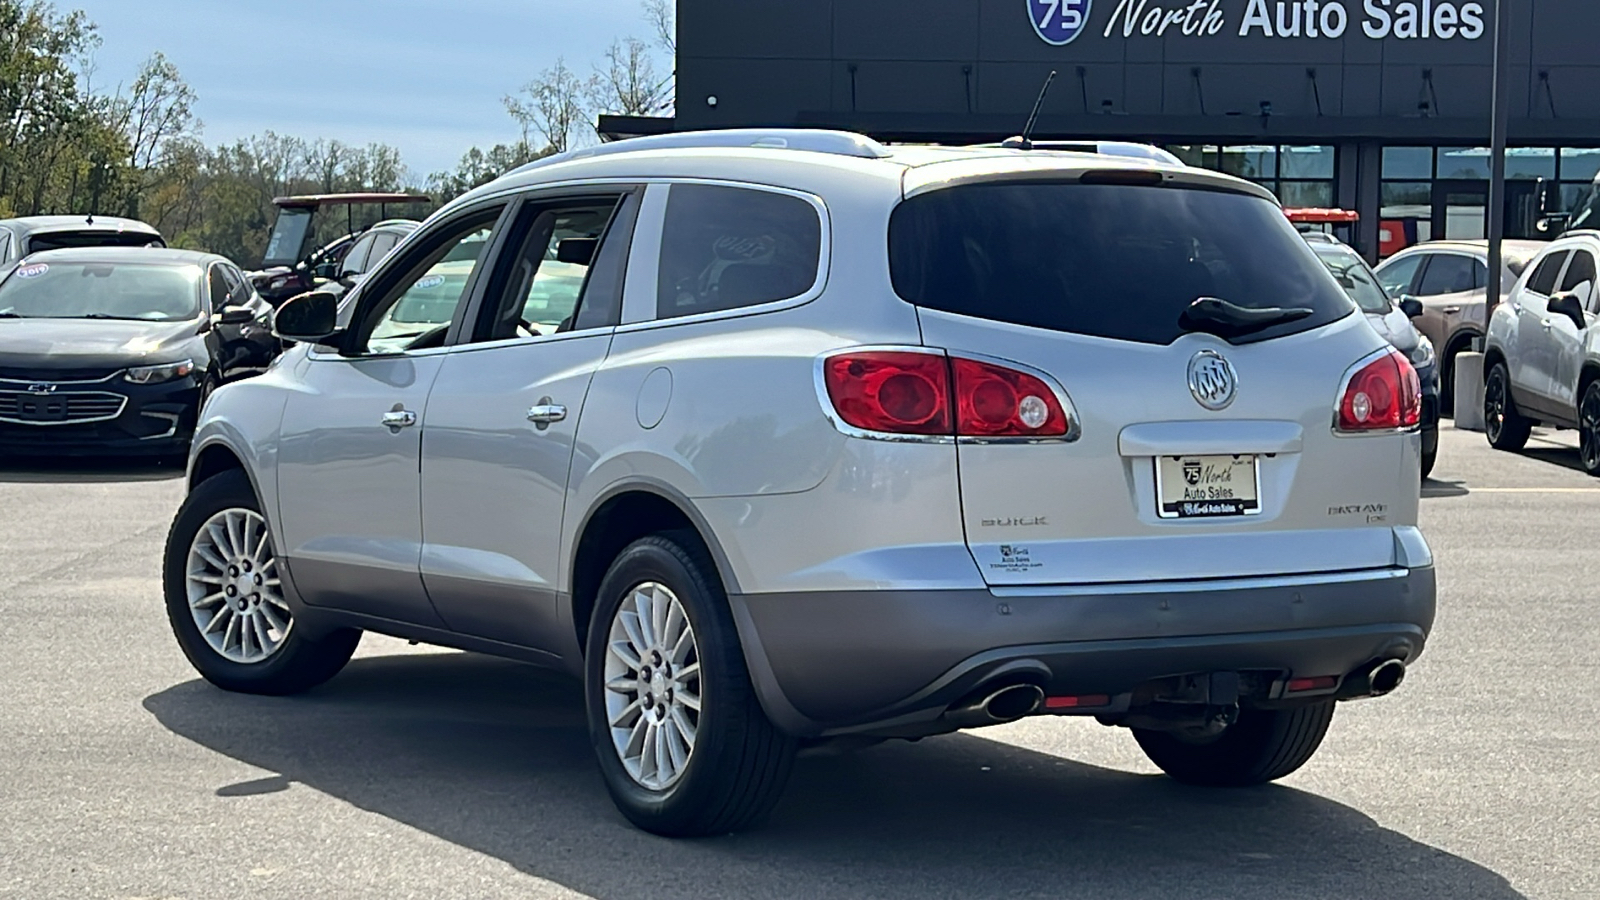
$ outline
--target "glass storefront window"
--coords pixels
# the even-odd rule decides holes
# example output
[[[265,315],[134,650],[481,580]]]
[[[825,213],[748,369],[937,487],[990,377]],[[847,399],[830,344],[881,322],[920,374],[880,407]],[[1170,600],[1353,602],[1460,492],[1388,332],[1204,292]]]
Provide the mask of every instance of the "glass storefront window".
[[[1600,172],[1600,149],[1588,149],[1566,148],[1561,151],[1561,178],[1565,181],[1592,181]]]
[[[1332,181],[1307,181],[1303,182],[1285,181],[1280,183],[1278,194],[1281,203],[1287,207],[1329,208],[1334,206]]]
[[[1381,177],[1386,180],[1397,179],[1431,179],[1433,175],[1433,154],[1430,149],[1418,147],[1388,147],[1383,149]]]
[[[1335,152],[1333,146],[1287,146],[1280,148],[1278,177],[1288,179],[1333,179],[1335,175]]]
[[[1489,151],[1485,148],[1439,148],[1438,153],[1437,178],[1442,179],[1455,179],[1470,180],[1487,179],[1489,175]]]
[[[1509,148],[1507,151],[1506,174],[1507,179],[1554,179],[1556,175],[1556,152],[1554,148]]]
[[[1261,181],[1269,181],[1277,177],[1278,161],[1277,148],[1272,146],[1231,146],[1221,148],[1219,169],[1224,172],[1247,179]]]

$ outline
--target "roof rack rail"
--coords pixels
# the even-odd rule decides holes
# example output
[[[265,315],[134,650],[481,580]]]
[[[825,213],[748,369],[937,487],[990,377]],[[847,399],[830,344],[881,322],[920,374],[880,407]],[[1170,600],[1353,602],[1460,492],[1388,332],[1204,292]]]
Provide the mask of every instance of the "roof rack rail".
[[[869,159],[886,158],[892,154],[886,147],[873,139],[854,133],[830,130],[773,128],[769,129],[735,129],[673,133],[625,139],[555,155],[531,162],[514,170],[519,173],[567,162],[645,150],[715,148],[743,149],[748,148],[806,151]]]
[[[1583,228],[1579,229],[1574,229],[1565,231],[1560,234],[1562,238],[1575,235],[1580,236],[1600,236],[1600,229],[1592,228]]]
[[[1173,154],[1157,146],[1132,142],[1095,140],[1081,141],[1026,141],[1020,137],[1013,137],[996,144],[986,144],[977,146],[1010,149],[1076,152],[1152,160],[1173,165],[1184,165],[1183,161]]]

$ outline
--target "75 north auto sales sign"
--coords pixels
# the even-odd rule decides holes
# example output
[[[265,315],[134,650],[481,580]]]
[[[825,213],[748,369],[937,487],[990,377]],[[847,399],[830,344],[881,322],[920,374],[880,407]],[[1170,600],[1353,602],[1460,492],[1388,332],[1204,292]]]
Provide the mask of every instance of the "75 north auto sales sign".
[[[1189,3],[1152,0],[1100,0],[1098,7],[1106,12],[1104,20],[1091,21],[1093,0],[1026,0],[1035,33],[1048,44],[1066,45],[1088,30],[1097,30],[1102,37],[1169,36],[1205,37],[1227,34],[1248,38],[1303,39],[1340,39],[1348,34],[1372,39],[1476,41],[1486,36],[1488,16],[1484,3],[1477,0],[1246,0],[1193,0]]]

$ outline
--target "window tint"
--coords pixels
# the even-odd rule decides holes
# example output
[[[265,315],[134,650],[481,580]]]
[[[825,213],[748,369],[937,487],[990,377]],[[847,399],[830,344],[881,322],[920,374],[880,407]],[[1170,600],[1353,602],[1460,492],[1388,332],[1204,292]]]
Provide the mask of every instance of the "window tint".
[[[1312,247],[1317,256],[1339,284],[1365,313],[1386,314],[1391,311],[1392,305],[1388,297],[1375,281],[1370,269],[1362,258],[1351,249],[1343,245],[1317,244]]]
[[[1256,197],[1223,192],[1162,187],[1095,184],[984,184],[939,190],[901,203],[891,218],[888,237],[891,274],[896,293],[914,304],[959,314],[1086,335],[1164,345],[1185,334],[1184,315],[1199,298],[1217,298],[1246,309],[1304,307],[1312,314],[1251,333],[1239,340],[1260,340],[1319,327],[1350,314],[1355,308],[1276,205]]]
[[[496,314],[483,339],[494,340],[545,335],[572,330],[575,316],[590,279],[591,264],[597,262],[600,246],[617,205],[615,198],[598,201],[587,201],[557,208],[547,207],[526,209],[515,235],[520,235],[520,244],[508,267],[497,273],[497,284],[490,289],[500,296]]]
[[[1473,275],[1473,290],[1480,290],[1486,288],[1488,279],[1488,268],[1486,263],[1480,261],[1474,260]]]
[[[1564,250],[1551,253],[1541,260],[1528,280],[1527,287],[1530,291],[1547,296],[1554,292],[1557,279],[1570,252]]]
[[[9,247],[11,238],[8,232],[0,229],[0,263],[5,262],[8,258]]]
[[[357,241],[345,255],[339,267],[340,275],[358,274],[366,271],[366,263],[377,236],[367,235]]]
[[[1422,254],[1416,254],[1395,260],[1381,267],[1377,274],[1379,283],[1390,296],[1397,297],[1410,294],[1415,275],[1419,267],[1426,257]]]
[[[821,221],[814,206],[796,197],[764,191],[719,186],[678,184],[671,187],[666,213],[659,272],[657,316],[664,319],[756,305],[801,296],[817,281],[821,248]]]
[[[1574,292],[1580,301],[1586,308],[1591,308],[1596,278],[1596,265],[1594,257],[1586,250],[1575,251],[1563,277],[1559,290],[1563,292]]]
[[[399,280],[376,289],[381,299],[367,310],[366,320],[354,344],[364,353],[391,353],[441,343],[443,334],[467,296],[468,288],[489,244],[500,209],[496,208],[473,215],[415,246],[415,251],[394,270]]]
[[[375,235],[363,271],[370,271],[395,247],[399,240],[399,235],[387,232]]]
[[[209,268],[208,279],[208,285],[210,301],[213,309],[220,309],[228,304],[228,299],[231,289],[225,278],[222,264],[214,264]]]
[[[1434,254],[1430,258],[1416,292],[1418,296],[1425,297],[1469,291],[1473,289],[1475,260],[1469,257],[1452,254]]]
[[[228,288],[227,304],[232,305],[244,305],[249,301],[251,291],[248,283],[237,269],[227,264],[220,264],[224,280]]]

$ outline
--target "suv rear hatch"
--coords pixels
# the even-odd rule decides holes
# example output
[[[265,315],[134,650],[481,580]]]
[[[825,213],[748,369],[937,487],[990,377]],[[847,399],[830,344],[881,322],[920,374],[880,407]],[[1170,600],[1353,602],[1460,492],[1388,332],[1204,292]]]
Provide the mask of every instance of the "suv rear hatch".
[[[1336,412],[1349,375],[1388,350],[1263,191],[1184,173],[1181,185],[1153,170],[1092,170],[1043,177],[955,180],[929,173],[892,215],[889,237],[891,272],[896,293],[918,307],[925,345],[1032,370],[1062,390],[1079,426],[1074,440],[959,439],[957,452],[967,541],[988,584],[1082,584],[1204,579],[1371,569],[1395,564],[1395,526],[1415,522],[1418,478],[1416,437],[1403,428],[1336,434]]]

